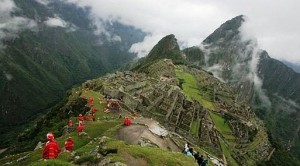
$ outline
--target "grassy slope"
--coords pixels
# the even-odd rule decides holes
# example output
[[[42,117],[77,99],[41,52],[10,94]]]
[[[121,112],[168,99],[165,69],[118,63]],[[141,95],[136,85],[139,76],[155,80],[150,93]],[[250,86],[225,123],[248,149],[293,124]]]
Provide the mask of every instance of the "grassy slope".
[[[184,80],[184,82],[182,85],[183,90],[185,93],[189,100],[195,99],[201,103],[205,108],[212,110],[214,110],[214,106],[212,102],[205,99],[209,97],[203,96],[201,95],[205,94],[203,92],[199,90],[198,86],[199,86],[197,81],[195,77],[191,74],[184,71],[184,69],[180,66],[176,66],[176,68],[175,70],[177,78]]]
[[[20,154],[14,155],[4,158],[0,160],[0,166],[8,162],[15,161],[23,156],[27,156],[27,158],[19,162],[14,162],[13,165],[71,165],[69,161],[74,161],[77,165],[86,162],[98,162],[95,154],[89,153],[94,150],[99,145],[97,141],[93,141],[100,137],[105,136],[112,137],[107,140],[106,148],[118,148],[118,152],[115,154],[108,154],[109,158],[114,162],[121,161],[119,162],[129,163],[133,160],[142,161],[152,166],[159,165],[171,166],[176,165],[196,165],[194,159],[185,155],[181,153],[174,153],[157,148],[147,147],[143,147],[136,145],[126,145],[123,141],[119,141],[114,139],[116,132],[122,125],[123,119],[119,119],[117,114],[107,114],[102,111],[103,105],[98,102],[100,95],[98,92],[90,91],[85,94],[86,97],[94,97],[95,100],[94,105],[98,108],[97,117],[101,120],[96,122],[90,121],[87,122],[85,132],[87,132],[90,137],[84,136],[78,136],[76,131],[72,132],[67,135],[57,138],[58,143],[62,147],[67,137],[71,136],[75,143],[74,150],[78,156],[82,156],[79,160],[75,160],[69,153],[64,152],[60,153],[58,159],[49,161],[45,161],[41,160],[41,153],[42,149],[37,150]],[[72,117],[73,122],[77,122],[76,117]]]

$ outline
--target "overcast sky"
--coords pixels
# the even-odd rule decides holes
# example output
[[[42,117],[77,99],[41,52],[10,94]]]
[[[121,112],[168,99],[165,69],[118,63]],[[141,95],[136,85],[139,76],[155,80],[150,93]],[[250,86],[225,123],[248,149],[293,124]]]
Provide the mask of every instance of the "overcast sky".
[[[91,6],[94,16],[100,16],[103,18],[112,20],[117,19],[123,23],[131,25],[153,34],[147,37],[144,42],[133,46],[131,50],[136,51],[140,51],[140,54],[144,54],[165,35],[171,34],[175,34],[176,38],[185,46],[191,46],[198,45],[210,34],[224,22],[238,15],[243,14],[248,16],[252,33],[257,37],[260,47],[268,51],[271,56],[278,59],[284,59],[292,61],[300,61],[300,19],[297,17],[300,16],[300,0],[253,0],[249,1],[235,0],[67,0],[77,3],[82,6]],[[140,50],[146,50],[143,52]]]

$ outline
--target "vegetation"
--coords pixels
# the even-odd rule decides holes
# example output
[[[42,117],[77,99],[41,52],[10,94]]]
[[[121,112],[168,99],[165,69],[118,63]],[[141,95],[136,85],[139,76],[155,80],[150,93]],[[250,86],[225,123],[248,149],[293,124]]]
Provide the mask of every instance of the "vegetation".
[[[212,112],[210,112],[210,115],[215,124],[218,131],[222,133],[230,133],[232,132],[230,128],[226,122],[224,118]]]
[[[181,85],[185,93],[189,100],[196,100],[200,102],[205,108],[212,110],[214,109],[214,107],[213,103],[209,100],[206,99],[210,98],[210,94],[207,94],[207,96],[203,96],[203,91],[199,90],[199,86],[198,82],[195,77],[191,74],[184,71],[184,67],[182,66],[176,66],[176,71],[175,69],[176,75],[176,77],[180,79],[182,83]]]

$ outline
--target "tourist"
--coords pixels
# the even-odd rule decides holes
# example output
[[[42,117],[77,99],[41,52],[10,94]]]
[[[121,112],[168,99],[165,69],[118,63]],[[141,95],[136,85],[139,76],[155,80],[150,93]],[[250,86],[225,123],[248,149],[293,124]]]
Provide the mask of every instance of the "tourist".
[[[130,126],[131,125],[131,121],[129,117],[127,115],[124,120],[124,125],[126,126]]]
[[[82,124],[83,124],[84,118],[81,113],[80,115],[79,113],[78,121],[79,125]]]
[[[198,156],[197,162],[199,166],[201,166],[201,165],[204,159],[202,154],[199,158]]]
[[[66,151],[71,152],[73,151],[74,143],[74,142],[71,137],[68,137],[67,141],[65,143],[65,147]]]
[[[59,146],[55,139],[53,134],[52,133],[48,133],[46,136],[48,140],[48,142],[46,144],[45,148],[43,150],[42,154],[44,159],[55,159],[59,156],[58,155],[60,152],[61,151]]]

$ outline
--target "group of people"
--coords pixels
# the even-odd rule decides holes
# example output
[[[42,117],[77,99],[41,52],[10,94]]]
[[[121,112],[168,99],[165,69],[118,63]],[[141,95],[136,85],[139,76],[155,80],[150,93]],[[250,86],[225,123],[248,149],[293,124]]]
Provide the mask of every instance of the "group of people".
[[[185,154],[188,156],[194,157],[194,158],[199,166],[207,166],[208,162],[208,160],[206,159],[204,159],[203,155],[199,155],[199,152],[194,151],[193,149],[188,142],[187,142],[184,147],[183,152]]]
[[[48,141],[47,141],[45,146],[42,152],[42,155],[44,159],[56,159],[61,151],[60,147],[55,138],[53,133],[48,133],[46,136]],[[71,137],[68,137],[64,145],[67,152],[73,152],[74,142]]]

